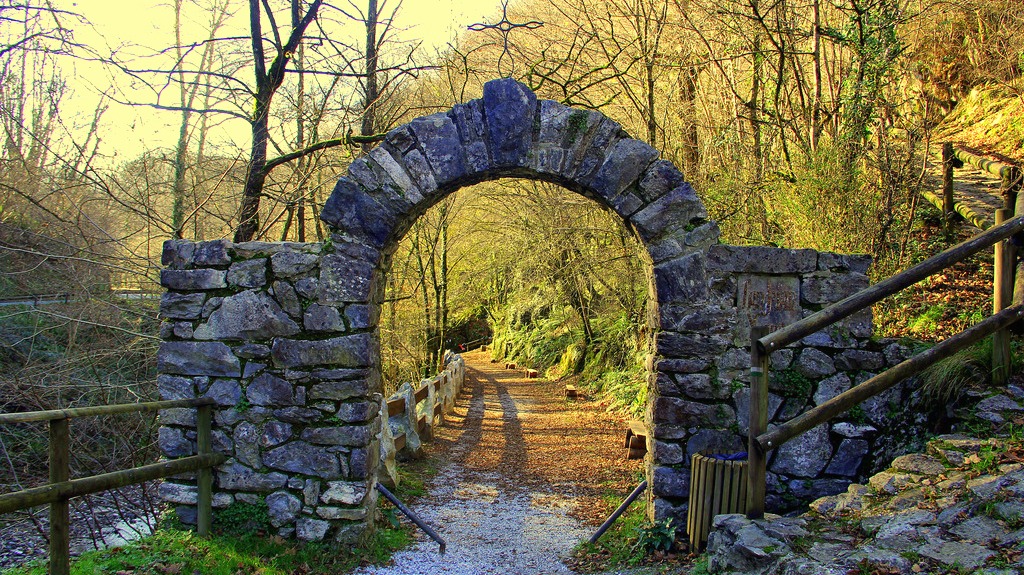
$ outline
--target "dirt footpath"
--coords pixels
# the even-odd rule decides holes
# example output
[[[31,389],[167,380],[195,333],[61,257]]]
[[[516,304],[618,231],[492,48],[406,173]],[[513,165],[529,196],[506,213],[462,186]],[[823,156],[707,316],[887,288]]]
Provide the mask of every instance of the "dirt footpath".
[[[396,554],[392,565],[361,570],[356,573],[388,575],[413,574],[494,574],[533,575],[570,572],[562,562],[575,545],[590,536],[611,509],[601,497],[610,492],[626,495],[639,481],[640,461],[627,461],[622,444],[626,420],[605,411],[605,406],[593,400],[565,400],[563,384],[542,379],[526,379],[523,371],[504,370],[502,364],[490,363],[488,352],[464,353],[468,377],[455,409],[427,449],[443,463],[428,487],[429,495],[414,503],[414,509],[446,539],[448,550],[444,557],[437,554],[437,545],[424,537],[411,549]]]

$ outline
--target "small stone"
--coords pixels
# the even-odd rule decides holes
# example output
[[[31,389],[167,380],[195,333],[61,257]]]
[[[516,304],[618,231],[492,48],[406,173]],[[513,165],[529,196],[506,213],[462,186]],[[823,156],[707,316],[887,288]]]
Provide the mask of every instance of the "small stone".
[[[304,442],[296,441],[270,450],[263,457],[263,463],[268,467],[305,475],[316,476],[326,479],[333,479],[339,477],[342,471],[337,456],[323,448],[314,446]]]
[[[852,383],[848,375],[844,373],[839,373],[820,382],[813,397],[815,405],[820,405],[826,401],[850,389]]]
[[[350,304],[345,307],[345,317],[348,322],[348,328],[352,330],[367,329],[373,327],[376,323],[371,306],[362,304]]]
[[[945,472],[946,468],[942,463],[933,457],[921,454],[909,454],[898,457],[892,462],[892,468],[901,472],[930,476],[935,476]]]
[[[272,421],[265,423],[259,444],[264,447],[273,447],[282,443],[291,438],[292,432],[292,426],[288,423],[280,421]]]
[[[294,289],[290,284],[284,281],[275,281],[273,285],[274,299],[278,302],[285,313],[292,318],[299,319],[302,317],[302,306]]]
[[[253,290],[247,290],[238,294],[225,298],[219,308],[211,314],[207,323],[200,326],[195,330],[195,338],[202,340],[258,340],[297,334],[300,330],[299,326],[285,314],[281,307],[265,293]]]
[[[347,426],[312,428],[308,428],[302,432],[302,439],[312,444],[325,445],[364,446],[369,442],[368,426]]]
[[[275,276],[282,278],[288,278],[309,272],[316,266],[319,256],[315,254],[283,251],[272,255],[270,259],[271,267]]]
[[[894,495],[917,481],[918,477],[909,474],[901,473],[881,472],[871,477],[868,482],[869,484],[876,492]]]
[[[672,443],[658,440],[654,440],[654,445],[653,454],[655,462],[664,465],[673,465],[682,463],[686,460],[682,446],[677,443]]]
[[[932,542],[917,548],[919,553],[947,566],[957,565],[962,568],[973,570],[979,568],[990,558],[995,555],[994,551],[989,550],[982,546],[969,543],[945,541]]]
[[[318,421],[322,418],[322,414],[319,410],[300,407],[295,406],[279,409],[273,411],[273,416],[278,419],[285,422],[297,424],[306,424]]]
[[[694,453],[711,452],[717,454],[733,454],[745,450],[745,446],[740,436],[731,431],[719,430],[701,429],[689,439],[686,445],[686,462],[691,461]],[[671,464],[667,460],[665,464]]]
[[[255,378],[246,389],[246,396],[249,402],[254,405],[277,407],[296,405],[295,391],[291,383],[281,378],[267,373],[263,373]]]
[[[236,462],[231,462],[218,468],[218,473],[215,475],[219,486],[223,489],[256,492],[262,492],[271,491],[284,487],[288,479],[286,475],[277,472],[265,473],[256,473],[251,469]]]
[[[162,269],[160,276],[161,285],[166,288],[179,291],[196,291],[220,289],[227,287],[226,277],[228,273],[224,270],[207,269],[185,270]]]
[[[272,350],[275,364],[286,368],[333,365],[343,367],[366,367],[370,365],[371,334],[362,333],[320,340],[306,340],[274,339]]]
[[[995,520],[989,517],[983,516],[976,516],[965,521],[949,529],[949,531],[964,540],[984,545],[986,545],[993,540],[1003,540],[1008,534],[1006,530]]]
[[[315,299],[318,287],[319,281],[317,278],[301,278],[294,282],[294,288],[297,294],[301,297],[308,300]]]
[[[680,469],[664,466],[655,466],[653,472],[653,493],[657,496],[682,498],[688,496],[690,483],[689,469]]]
[[[869,450],[869,445],[867,441],[856,439],[844,439],[840,444],[832,460],[824,472],[833,475],[838,475],[852,478],[857,476],[860,466]]]
[[[279,527],[290,523],[294,521],[302,507],[302,502],[296,497],[285,491],[277,491],[267,496],[265,500],[268,508],[268,513],[272,526]]]
[[[839,422],[832,426],[832,431],[841,436],[848,438],[862,438],[877,433],[878,430],[874,427],[866,424],[862,425],[859,425],[848,422]]]
[[[158,433],[158,443],[163,454],[170,458],[174,458],[190,456],[194,454],[194,449],[191,441],[185,438],[184,432],[179,429],[167,427],[160,427]]]
[[[181,293],[167,292],[162,295],[160,305],[160,316],[168,319],[191,320],[198,319],[201,315],[202,309],[206,299],[206,294],[202,293]]]
[[[269,357],[270,353],[270,349],[268,346],[261,344],[247,343],[240,346],[235,350],[235,355],[244,359],[260,359]]]
[[[996,412],[1003,411],[1020,411],[1024,410],[1019,403],[1002,394],[998,394],[984,399],[977,404],[975,409],[979,411],[992,411]]]
[[[326,535],[330,525],[327,521],[301,517],[296,524],[296,537],[301,540],[306,541],[322,541]]]
[[[306,330],[317,332],[338,332],[345,331],[345,325],[340,313],[336,307],[317,304],[311,304],[305,313],[303,322]]]
[[[165,342],[161,343],[160,347],[157,353],[157,368],[159,372],[167,374],[216,376],[225,377],[240,377],[241,369],[239,360],[231,353],[231,349],[225,344],[221,342]]]
[[[193,262],[196,244],[188,240],[179,239],[165,241],[162,248],[161,261],[162,265],[178,269],[182,269],[191,266]]]
[[[333,507],[326,507],[322,506],[317,508],[317,515],[322,518],[332,520],[348,520],[352,521],[361,520],[366,517],[366,510],[363,508],[349,509]]]
[[[832,448],[829,437],[827,424],[822,424],[795,438],[779,447],[771,467],[773,472],[797,477],[808,478],[817,477],[832,456]]]
[[[311,479],[307,479],[303,488],[303,497],[305,505],[316,505],[319,499],[321,490],[320,481]]]
[[[218,406],[224,407],[237,405],[241,397],[241,387],[239,381],[235,379],[229,379],[217,378],[210,386],[203,396],[212,398]]]
[[[261,258],[252,260],[237,262],[231,265],[228,271],[227,278],[228,285],[246,288],[258,288],[266,285],[266,258]]]
[[[158,418],[161,425],[173,425],[192,428],[196,428],[196,410],[185,408],[173,408],[169,409],[164,409],[159,412]]]
[[[234,449],[236,457],[241,463],[249,467],[258,468],[262,465],[260,457],[260,451],[258,443],[259,436],[259,432],[255,425],[249,422],[242,422],[236,426],[233,432]]]
[[[158,494],[161,500],[172,504],[181,505],[196,505],[198,498],[198,489],[196,485],[183,485],[166,481],[161,483],[158,489]]]
[[[226,240],[212,240],[195,243],[194,265],[199,266],[216,266],[227,265],[232,261],[228,250],[230,243]]]
[[[814,348],[805,348],[801,353],[794,364],[793,369],[802,375],[813,380],[818,380],[836,373],[836,369],[833,360],[826,354]]]
[[[357,423],[367,421],[373,418],[378,408],[376,404],[364,401],[352,402],[342,403],[336,413],[336,416],[342,421],[348,423]]]
[[[345,505],[356,505],[362,502],[368,492],[366,482],[362,481],[350,482],[352,481],[329,481],[328,488],[320,497],[320,502],[330,505],[342,504]]]
[[[195,387],[192,378],[184,377],[179,377],[160,374],[157,378],[158,390],[161,400],[174,400],[191,399],[195,397]]]
[[[312,400],[343,400],[362,397],[367,393],[368,387],[365,379],[360,379],[356,380],[348,380],[326,381],[311,386],[308,397]]]

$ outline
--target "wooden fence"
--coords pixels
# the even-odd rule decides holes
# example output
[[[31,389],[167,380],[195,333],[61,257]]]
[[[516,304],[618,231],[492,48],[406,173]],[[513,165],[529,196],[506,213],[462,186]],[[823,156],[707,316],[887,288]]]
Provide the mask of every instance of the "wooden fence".
[[[766,327],[754,327],[751,331],[751,369],[750,420],[748,440],[749,469],[748,474],[747,511],[749,518],[763,517],[766,491],[767,453],[792,439],[873,397],[938,362],[990,335],[998,334],[997,345],[1007,344],[1003,365],[995,365],[994,378],[1006,378],[1009,368],[1008,327],[1024,317],[1024,302],[1003,308],[1012,300],[1012,275],[1013,247],[1008,238],[1024,230],[1024,217],[1007,218],[1009,211],[1002,208],[996,217],[1001,223],[913,267],[827,307],[795,323],[770,333]],[[989,318],[798,416],[768,431],[768,391],[770,354],[858,312],[891,295],[978,252],[1001,243],[997,253],[1002,262],[997,269],[995,280],[995,313]]]
[[[405,382],[395,393],[385,401],[381,411],[386,414],[382,432],[381,457],[384,471],[393,484],[397,482],[394,467],[394,458],[399,452],[414,457],[419,455],[422,443],[433,439],[435,426],[443,423],[445,415],[453,410],[455,401],[462,389],[465,379],[465,362],[460,356],[449,351],[445,355],[445,369],[434,377],[422,380],[417,387]]]
[[[983,230],[990,226],[990,221],[986,214],[979,214],[964,203],[956,202],[954,196],[954,184],[955,170],[967,164],[1000,179],[1000,193],[1003,199],[1003,208],[1013,211],[1016,205],[1018,193],[1022,190],[1022,171],[1020,167],[990,160],[974,154],[964,149],[958,148],[947,142],[942,145],[942,181],[941,198],[926,189],[921,193],[927,200],[942,211],[945,225],[948,232],[956,215],[963,217],[966,221]]]
[[[212,518],[212,468],[226,461],[226,456],[213,453],[211,435],[213,400],[208,398],[113,405],[57,410],[0,414],[0,425],[45,421],[49,423],[49,483],[43,486],[0,495],[0,514],[11,512],[45,504],[50,504],[49,517],[49,575],[67,575],[69,571],[70,552],[69,547],[69,502],[71,498],[104,491],[188,472],[198,472],[198,531],[201,536],[209,534]],[[74,418],[157,411],[164,408],[197,408],[197,455],[104,474],[70,479],[70,420]]]

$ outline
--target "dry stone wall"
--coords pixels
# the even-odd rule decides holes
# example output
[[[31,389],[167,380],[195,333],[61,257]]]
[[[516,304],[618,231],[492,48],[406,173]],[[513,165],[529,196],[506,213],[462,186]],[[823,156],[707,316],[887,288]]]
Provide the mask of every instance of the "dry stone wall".
[[[215,509],[237,502],[267,505],[271,522],[281,535],[316,541],[329,536],[340,541],[354,541],[367,530],[376,494],[372,487],[377,468],[380,397],[370,388],[379,388],[372,331],[377,320],[369,305],[339,303],[331,294],[351,279],[323,263],[330,255],[320,244],[290,244],[168,241],[164,246],[161,282],[167,290],[161,301],[163,342],[158,353],[158,387],[162,399],[210,397],[216,401],[213,437],[215,450],[230,458],[215,471]],[[195,454],[195,411],[180,409],[160,412],[159,444],[165,456],[173,458]],[[163,499],[174,505],[183,521],[195,521],[196,488],[189,478],[165,482],[159,491]]]
[[[654,485],[674,487],[664,515],[681,516],[689,488],[687,462],[694,453],[709,450],[721,453],[746,452],[749,420],[750,327],[763,324],[774,330],[807,316],[868,286],[870,257],[764,247],[714,246],[708,252],[709,287],[706,310],[686,321],[701,322],[706,329],[701,343],[714,357],[707,368],[700,363],[659,360],[655,365],[659,397],[652,404],[654,427],[654,460],[676,467],[656,469],[668,478]],[[796,503],[844,491],[849,483],[870,473],[879,459],[887,461],[925,416],[909,407],[917,398],[912,380],[868,401],[860,407],[789,442],[770,454],[768,473],[768,508],[779,511]],[[909,357],[911,349],[899,341],[872,337],[872,319],[869,309],[772,354],[769,390],[769,427],[788,420]]]
[[[756,323],[779,325],[799,318],[867,284],[868,259],[809,251],[718,246],[719,231],[694,191],[675,167],[602,114],[539,99],[525,86],[507,78],[486,83],[483,97],[394,129],[370,154],[353,162],[328,199],[320,216],[333,230],[325,245],[169,241],[164,248],[163,342],[158,360],[160,392],[167,399],[210,395],[219,403],[214,429],[216,448],[232,458],[216,471],[215,505],[265,501],[280,533],[306,539],[354,540],[372,530],[381,433],[392,434],[391,425],[382,426],[377,318],[390,257],[400,239],[420,215],[447,194],[477,182],[513,176],[554,183],[592,199],[618,215],[643,246],[649,271],[652,348],[648,394],[650,514],[685,521],[690,454],[702,449],[741,451],[746,423],[749,326]],[[773,354],[772,421],[784,420],[903,358],[905,350],[896,343],[872,341],[870,316],[863,315]],[[773,503],[781,504],[784,496],[809,497],[834,491],[863,472],[905,390],[900,389],[869,402],[860,414],[805,435],[773,456],[770,469]],[[161,415],[160,444],[168,458],[195,452],[194,412],[169,410]],[[187,520],[196,493],[185,483],[167,482],[162,493]]]

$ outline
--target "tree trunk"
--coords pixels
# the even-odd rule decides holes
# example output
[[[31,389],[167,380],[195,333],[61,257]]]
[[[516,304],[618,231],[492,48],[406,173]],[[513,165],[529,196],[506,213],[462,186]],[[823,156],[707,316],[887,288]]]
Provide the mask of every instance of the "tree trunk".
[[[378,17],[377,0],[368,0],[368,4],[366,24],[365,87],[363,107],[363,115],[361,127],[361,135],[368,136],[375,134],[376,114],[376,105],[379,95],[376,75],[378,63],[376,26]],[[361,147],[364,154],[369,152],[372,147],[372,143],[364,142]]]
[[[680,69],[677,81],[680,97],[679,114],[683,133],[681,150],[682,156],[683,172],[687,179],[692,181],[698,174],[700,159],[696,116],[697,76],[697,69],[691,66],[684,66]]]

